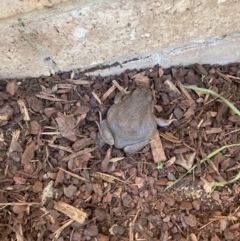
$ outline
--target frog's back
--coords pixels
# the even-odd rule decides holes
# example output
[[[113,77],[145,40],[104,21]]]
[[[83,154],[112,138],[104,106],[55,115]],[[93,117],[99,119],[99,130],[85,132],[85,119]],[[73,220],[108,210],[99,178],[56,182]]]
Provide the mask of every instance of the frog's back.
[[[154,115],[152,111],[152,98],[150,89],[143,88],[145,89],[137,89],[133,91],[132,95],[126,97],[122,102],[115,105],[110,108],[108,114],[109,126],[114,135],[115,146],[119,148],[123,148],[126,146],[141,142],[142,141],[149,140],[156,130],[157,126],[156,121]]]

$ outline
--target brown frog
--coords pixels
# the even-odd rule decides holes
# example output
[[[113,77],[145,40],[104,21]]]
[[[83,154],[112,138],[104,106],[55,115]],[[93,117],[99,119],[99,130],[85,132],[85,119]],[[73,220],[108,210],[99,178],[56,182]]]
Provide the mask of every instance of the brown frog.
[[[145,86],[137,86],[133,91],[124,95],[122,91],[118,94],[117,94],[114,101],[114,105],[111,106],[108,111],[106,120],[102,121],[100,116],[100,121],[99,130],[102,137],[105,142],[110,145],[114,145],[118,148],[123,148],[125,152],[130,153],[134,153],[140,150],[149,143],[151,138],[154,134],[156,130],[158,125],[162,127],[166,127],[170,125],[174,120],[167,120],[160,118],[156,118],[153,112],[153,98],[152,93],[149,87]],[[123,98],[119,98],[120,95]]]

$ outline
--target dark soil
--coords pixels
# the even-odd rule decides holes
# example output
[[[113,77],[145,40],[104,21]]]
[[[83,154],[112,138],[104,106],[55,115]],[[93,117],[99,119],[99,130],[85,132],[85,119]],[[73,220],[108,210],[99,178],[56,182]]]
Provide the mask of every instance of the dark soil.
[[[240,167],[240,147],[226,148],[200,165],[200,161],[217,148],[227,145],[240,143],[240,118],[219,99],[213,96],[184,89],[181,84],[188,84],[211,89],[225,97],[240,110],[240,64],[232,64],[225,66],[195,65],[186,68],[178,67],[163,70],[157,66],[140,73],[136,71],[127,71],[119,76],[103,77],[88,77],[78,74],[67,73],[34,79],[12,80],[0,80],[0,89],[0,240],[35,241],[66,240],[77,241],[81,240],[104,241],[158,240],[162,241],[177,240],[201,241],[240,240],[240,180],[217,188],[212,193],[208,193],[211,182],[222,182],[231,180],[238,174]],[[133,155],[127,155],[121,150],[103,143],[98,133],[99,110],[106,117],[107,110],[113,103],[114,97],[118,91],[111,81],[115,80],[123,87],[132,90],[135,86],[135,79],[146,79],[150,79],[155,101],[154,109],[155,115],[166,119],[171,116],[178,120],[166,128],[157,128],[161,139],[148,145],[140,152]],[[185,174],[190,167],[197,163],[195,170],[183,177],[181,181],[165,191],[166,187]],[[166,79],[172,82],[176,88],[169,88]],[[163,161],[163,168],[158,167],[158,159]]]

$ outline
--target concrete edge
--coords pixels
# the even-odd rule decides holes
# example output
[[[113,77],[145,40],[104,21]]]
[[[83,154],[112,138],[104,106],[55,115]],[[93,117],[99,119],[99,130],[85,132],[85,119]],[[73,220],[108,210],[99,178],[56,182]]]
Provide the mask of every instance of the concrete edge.
[[[219,45],[220,46],[226,42],[235,39],[239,39],[239,56],[235,59],[230,58],[218,61],[214,63],[206,61],[201,62],[201,64],[221,64],[223,65],[232,62],[240,62],[240,32],[231,35],[219,37],[210,38],[199,41],[192,42],[176,46],[169,47],[164,49],[156,49],[150,52],[145,53],[140,56],[132,56],[128,58],[124,58],[117,61],[115,60],[111,61],[107,63],[103,63],[100,68],[100,66],[95,66],[90,69],[78,69],[77,72],[85,72],[86,75],[91,75],[95,76],[99,75],[104,76],[114,75],[118,75],[128,69],[136,69],[138,70],[152,67],[158,65],[164,68],[172,67],[163,60],[168,57],[166,56],[177,54],[182,56],[183,61],[173,65],[187,66],[184,60],[186,56],[187,51],[197,49],[202,49],[208,47]],[[196,63],[196,56],[188,56],[188,63]],[[219,60],[222,54],[219,50]]]

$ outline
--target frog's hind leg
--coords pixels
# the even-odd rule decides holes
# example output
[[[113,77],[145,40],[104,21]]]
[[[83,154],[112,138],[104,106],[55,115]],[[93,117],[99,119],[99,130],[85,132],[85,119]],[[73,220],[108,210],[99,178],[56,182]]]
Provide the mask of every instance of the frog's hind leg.
[[[147,145],[148,143],[149,145],[149,140],[146,140],[135,144],[124,147],[124,151],[127,153],[132,154],[137,152]]]
[[[102,117],[100,112],[99,111],[100,117],[100,123],[96,122],[96,123],[98,126],[99,131],[102,138],[104,142],[110,145],[114,145],[114,138],[111,131],[108,126],[106,120],[102,120]]]

